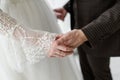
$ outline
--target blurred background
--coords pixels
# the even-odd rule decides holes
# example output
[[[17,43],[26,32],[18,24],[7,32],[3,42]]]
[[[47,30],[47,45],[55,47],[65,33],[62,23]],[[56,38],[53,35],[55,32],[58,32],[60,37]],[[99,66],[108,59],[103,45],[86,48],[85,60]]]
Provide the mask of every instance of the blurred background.
[[[113,80],[120,80],[120,57],[115,57],[113,58],[112,56],[110,65],[113,77]],[[66,17],[64,22],[59,20],[58,21],[58,22],[63,33],[70,31],[70,16],[71,15],[67,14],[67,17]],[[62,6],[66,4],[68,0],[45,0],[48,1],[48,2],[52,8],[53,9],[62,7],[64,7]],[[79,64],[78,57],[76,49],[74,55],[75,53],[75,59],[78,66],[79,68]]]

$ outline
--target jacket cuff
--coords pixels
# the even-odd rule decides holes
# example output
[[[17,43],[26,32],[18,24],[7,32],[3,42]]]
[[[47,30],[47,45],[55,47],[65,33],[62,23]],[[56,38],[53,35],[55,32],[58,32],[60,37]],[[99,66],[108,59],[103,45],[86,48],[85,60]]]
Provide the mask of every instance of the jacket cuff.
[[[90,45],[89,45],[89,47],[94,48],[97,47],[97,44],[103,40],[103,37],[101,37],[101,34],[98,35],[98,33],[101,33],[101,30],[97,29],[97,27],[95,28],[95,26],[98,26],[94,24],[94,25],[88,25],[84,27],[81,29],[87,38]],[[90,26],[92,26],[91,28]],[[94,27],[93,27],[94,26]]]

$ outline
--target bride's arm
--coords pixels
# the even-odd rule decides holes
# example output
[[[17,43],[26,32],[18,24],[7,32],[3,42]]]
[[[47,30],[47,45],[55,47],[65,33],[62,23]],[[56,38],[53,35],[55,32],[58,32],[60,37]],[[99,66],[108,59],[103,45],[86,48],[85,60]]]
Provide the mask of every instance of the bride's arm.
[[[4,13],[1,9],[0,11],[0,34],[2,34],[10,37],[11,36],[20,43],[24,52],[26,56],[27,61],[31,62],[32,63],[38,62],[41,59],[39,58],[45,57],[46,53],[47,55],[50,48],[50,46],[52,42],[55,38],[56,34],[42,31],[34,31],[27,28],[25,28],[21,25],[19,25],[15,19],[11,17],[8,14]]]

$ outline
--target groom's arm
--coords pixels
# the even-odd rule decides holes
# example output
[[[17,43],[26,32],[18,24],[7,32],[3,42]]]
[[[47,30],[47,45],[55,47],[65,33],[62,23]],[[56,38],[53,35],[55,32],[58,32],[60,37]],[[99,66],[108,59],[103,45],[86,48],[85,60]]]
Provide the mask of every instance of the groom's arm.
[[[109,37],[113,34],[116,34],[114,33],[120,30],[120,0],[117,0],[116,4],[114,6],[107,10],[102,14],[95,20],[90,23],[86,26],[82,28],[82,30],[85,34],[87,36],[88,40],[93,48],[94,47],[98,44],[97,43]]]
[[[71,10],[71,6],[70,1],[68,2],[64,5],[64,9],[68,12],[72,11]]]

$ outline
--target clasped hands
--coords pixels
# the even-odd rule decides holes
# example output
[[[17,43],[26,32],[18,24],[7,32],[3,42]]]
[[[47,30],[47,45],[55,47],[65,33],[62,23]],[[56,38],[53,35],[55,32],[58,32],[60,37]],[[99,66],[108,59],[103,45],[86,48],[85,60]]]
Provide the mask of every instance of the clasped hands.
[[[74,29],[74,30],[68,32],[64,34],[57,35],[55,40],[53,42],[51,46],[50,53],[47,55],[50,57],[64,57],[73,53],[74,49],[81,45],[82,44],[86,41],[87,41],[87,39],[85,35],[82,30],[78,29]]]

